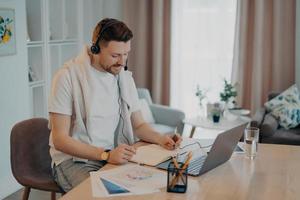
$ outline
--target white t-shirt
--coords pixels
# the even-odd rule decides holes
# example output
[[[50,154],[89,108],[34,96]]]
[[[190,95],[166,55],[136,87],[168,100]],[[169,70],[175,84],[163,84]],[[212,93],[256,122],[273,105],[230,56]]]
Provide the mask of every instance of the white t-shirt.
[[[107,72],[101,72],[90,65],[90,60],[87,54],[87,49],[85,49],[81,56],[86,59],[86,65],[84,67],[84,73],[78,75],[87,79],[87,84],[80,90],[84,90],[81,97],[83,99],[87,115],[88,131],[87,129],[90,144],[98,147],[102,147],[105,149],[112,149],[114,146],[114,134],[120,119],[120,97],[118,83],[118,78],[120,77]],[[81,133],[79,128],[77,125],[76,114],[74,111],[74,96],[73,92],[74,88],[74,81],[71,79],[68,68],[71,67],[78,67],[78,63],[74,59],[56,73],[53,79],[51,93],[49,99],[48,112],[57,113],[71,116],[71,126],[70,135],[75,139],[80,140],[84,133]],[[49,139],[50,149],[50,153],[53,162],[57,165],[65,160],[73,157],[55,149],[52,140],[52,131]],[[139,110],[139,105],[137,97],[137,94],[132,94],[133,98],[131,112]],[[128,91],[136,91],[136,87],[132,89]],[[129,88],[133,84],[128,84]],[[82,68],[82,62],[80,67]]]

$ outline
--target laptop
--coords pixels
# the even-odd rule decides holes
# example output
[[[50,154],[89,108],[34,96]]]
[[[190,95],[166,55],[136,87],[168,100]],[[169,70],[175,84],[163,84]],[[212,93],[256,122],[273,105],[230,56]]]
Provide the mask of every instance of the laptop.
[[[193,155],[192,161],[190,163],[188,169],[188,174],[192,176],[197,176],[201,175],[210,170],[213,169],[229,160],[231,156],[243,134],[243,132],[247,125],[246,123],[239,126],[226,131],[218,135],[213,144],[208,154],[199,156]],[[157,165],[156,167],[160,169],[167,169],[171,159],[168,160]]]

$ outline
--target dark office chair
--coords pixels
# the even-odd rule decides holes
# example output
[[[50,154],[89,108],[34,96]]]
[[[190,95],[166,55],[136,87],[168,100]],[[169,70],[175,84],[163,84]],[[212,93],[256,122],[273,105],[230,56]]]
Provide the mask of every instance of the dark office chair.
[[[55,182],[52,176],[51,169],[51,158],[49,152],[49,146],[48,144],[50,131],[48,128],[48,120],[41,118],[35,118],[23,121],[18,123],[12,128],[10,141],[11,151],[11,164],[12,172],[17,181],[22,185],[26,187],[25,188],[23,196],[23,200],[27,200],[28,199],[31,188],[47,191],[51,191],[51,199],[54,200],[56,199],[56,193],[61,193],[63,192]]]

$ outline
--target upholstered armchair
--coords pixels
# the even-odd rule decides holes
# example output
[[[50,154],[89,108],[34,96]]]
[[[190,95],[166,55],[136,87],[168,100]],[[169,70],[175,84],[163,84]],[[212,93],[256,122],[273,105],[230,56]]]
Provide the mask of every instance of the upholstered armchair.
[[[141,109],[143,116],[148,123],[156,130],[159,132],[164,133],[174,132],[174,131],[177,126],[177,130],[179,134],[182,134],[184,125],[183,122],[184,117],[185,119],[185,113],[177,109],[171,108],[170,107],[156,104],[153,103],[152,100],[149,90],[145,88],[138,88],[138,95],[140,99]]]
[[[258,109],[252,119],[251,124],[253,126],[260,128],[260,135],[259,139],[261,143],[283,144],[294,145],[300,145],[300,127],[298,126],[294,128],[287,130],[281,127],[280,126],[277,120],[271,113],[268,113],[265,107],[261,107],[263,108]],[[268,97],[269,101],[270,100],[280,94],[276,93],[271,93]]]

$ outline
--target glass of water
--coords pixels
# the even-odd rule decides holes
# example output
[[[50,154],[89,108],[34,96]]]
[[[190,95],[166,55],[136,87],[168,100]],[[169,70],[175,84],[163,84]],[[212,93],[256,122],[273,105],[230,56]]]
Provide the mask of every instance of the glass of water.
[[[257,149],[259,137],[259,128],[253,127],[247,127],[244,132],[244,147],[245,153],[248,158],[253,159],[256,157],[257,153]]]

